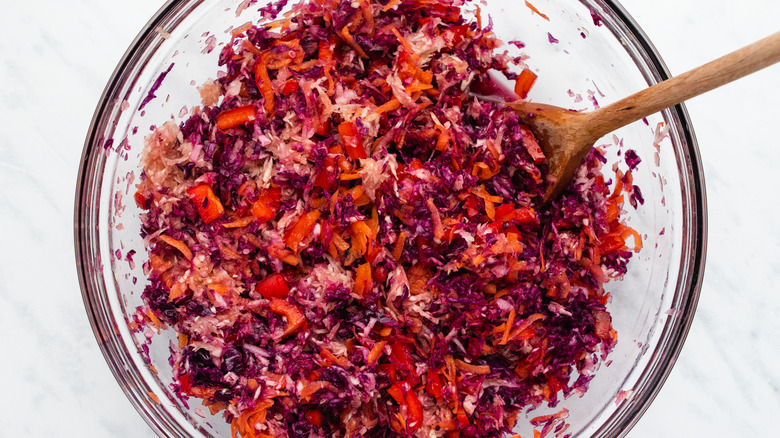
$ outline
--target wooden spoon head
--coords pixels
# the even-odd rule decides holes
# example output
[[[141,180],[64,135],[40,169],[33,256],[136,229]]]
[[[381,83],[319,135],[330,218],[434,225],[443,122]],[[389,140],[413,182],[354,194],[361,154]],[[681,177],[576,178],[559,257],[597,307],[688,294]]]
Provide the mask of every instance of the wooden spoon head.
[[[581,113],[555,106],[521,101],[517,101],[509,104],[518,114],[521,120],[529,126],[536,137],[538,143],[545,155],[549,170],[549,179],[543,202],[548,203],[562,191],[572,180],[576,171],[582,163],[595,142],[585,124],[589,113]]]

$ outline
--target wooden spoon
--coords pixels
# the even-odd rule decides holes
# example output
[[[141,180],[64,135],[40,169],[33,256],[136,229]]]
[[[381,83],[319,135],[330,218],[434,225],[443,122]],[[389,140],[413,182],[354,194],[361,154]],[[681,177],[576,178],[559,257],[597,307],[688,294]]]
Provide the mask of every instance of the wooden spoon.
[[[544,202],[548,202],[558,195],[569,183],[596,141],[605,135],[630,123],[752,73],[780,61],[780,32],[772,35],[678,76],[668,79],[593,112],[578,112],[554,106],[523,101],[509,103],[518,113],[523,121],[529,125],[546,157],[552,179],[545,194]],[[734,106],[725,103],[723,107],[735,111]],[[773,83],[766,87],[776,87]]]

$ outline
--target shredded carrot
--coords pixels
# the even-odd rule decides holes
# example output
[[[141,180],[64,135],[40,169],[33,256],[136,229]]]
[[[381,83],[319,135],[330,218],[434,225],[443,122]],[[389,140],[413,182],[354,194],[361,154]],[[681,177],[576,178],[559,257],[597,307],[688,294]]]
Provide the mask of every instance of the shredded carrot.
[[[426,201],[426,204],[431,214],[432,225],[433,225],[434,238],[440,241],[444,238],[444,231],[439,211],[435,205],[432,198],[428,198]]]
[[[487,199],[484,200],[485,206],[485,210],[486,214],[490,220],[494,220],[495,218],[495,210],[493,202],[492,202]]]
[[[222,224],[226,228],[240,228],[249,225],[254,222],[254,217],[250,216],[234,220],[234,221]]]
[[[373,365],[376,364],[380,357],[383,355],[385,346],[387,345],[387,341],[378,341],[370,351],[368,355],[366,360],[369,365]]]
[[[407,237],[407,231],[402,231],[399,235],[397,240],[391,253],[395,260],[399,261],[401,257],[404,247],[405,241]]]
[[[520,322],[520,324],[511,330],[509,340],[512,340],[522,336],[524,332],[530,328],[533,323],[539,320],[545,319],[547,317],[543,314],[539,313],[534,313],[524,320]]]
[[[343,38],[345,42],[349,45],[357,52],[360,57],[364,58],[368,58],[368,56],[365,52],[354,39],[349,32],[348,26],[344,26],[341,31],[340,34]]]
[[[381,113],[392,111],[399,108],[401,104],[394,96],[392,99],[378,107],[374,109],[374,112],[378,114],[383,114]]]
[[[368,248],[371,235],[371,229],[365,221],[357,221],[350,224],[350,229],[352,236],[352,250],[360,255],[364,255]]]
[[[516,315],[516,311],[513,307],[510,311],[506,324],[506,327],[499,345],[505,345],[509,342],[510,332],[513,326]]]
[[[361,175],[357,172],[353,173],[342,173],[339,177],[340,180],[345,181],[349,181],[359,179],[361,178]]]
[[[414,51],[412,47],[409,43],[400,33],[397,28],[393,24],[389,24],[387,27],[389,28],[399,41],[410,53],[414,53]]]
[[[256,111],[254,105],[251,104],[223,111],[217,115],[216,120],[217,127],[222,131],[239,126],[245,123],[248,123],[254,121],[256,116]]]
[[[495,327],[491,330],[490,335],[494,335],[499,333],[503,333],[506,329],[507,325],[507,323],[503,323]]]
[[[355,283],[353,291],[359,296],[363,297],[365,293],[369,291],[372,284],[372,280],[371,267],[369,263],[365,263],[358,266],[356,270],[356,274]]]
[[[459,359],[455,359],[454,363],[457,368],[463,371],[481,375],[489,374],[491,370],[488,365],[476,365],[470,364]]]
[[[383,12],[386,12],[398,5],[402,4],[402,0],[391,0],[382,8]]]
[[[630,236],[633,236],[634,240],[634,251],[638,251],[642,249],[643,245],[642,244],[642,239],[639,233],[634,229],[630,227],[626,226],[620,233],[621,238],[626,239]]]
[[[264,108],[268,116],[272,116],[274,114],[275,104],[275,95],[266,64],[267,60],[267,55],[264,54],[260,59],[256,61],[255,69],[254,71],[256,83],[264,99]]]
[[[170,237],[163,234],[159,236],[160,240],[175,248],[181,252],[183,256],[189,260],[192,260],[193,255],[191,251],[185,243],[179,240]]]
[[[525,5],[535,13],[541,17],[548,21],[550,20],[548,16],[542,13],[534,6],[529,2],[526,0]]]
[[[436,149],[443,152],[447,149],[451,136],[450,132],[447,128],[439,134],[436,145]]]
[[[249,21],[239,27],[232,30],[231,33],[232,37],[236,37],[252,27],[253,23]],[[246,41],[248,40],[243,40]]]
[[[162,324],[158,318],[154,315],[150,309],[147,309],[145,313],[153,325],[154,324],[157,328],[159,328],[163,325]]]
[[[453,419],[447,419],[440,422],[436,425],[440,430],[449,431],[453,431],[457,430],[457,424],[455,420]]]
[[[329,350],[323,347],[320,352],[320,355],[328,362],[328,366],[333,365],[338,365],[342,367],[347,367],[348,363],[346,359],[338,357]]]
[[[306,401],[310,400],[313,395],[317,392],[324,389],[334,389],[333,384],[327,381],[315,381],[303,387],[299,392],[299,397]]]
[[[611,196],[610,195],[610,199],[613,199],[619,196],[622,192],[624,184],[623,181],[623,172],[618,169],[616,172],[616,182],[614,190]]]

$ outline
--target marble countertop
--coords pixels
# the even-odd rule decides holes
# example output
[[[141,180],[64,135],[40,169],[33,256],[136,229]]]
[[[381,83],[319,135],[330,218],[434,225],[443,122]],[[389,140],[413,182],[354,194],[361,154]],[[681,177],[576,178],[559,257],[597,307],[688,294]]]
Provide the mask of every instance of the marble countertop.
[[[75,269],[72,224],[75,183],[82,146],[96,103],[114,67],[142,25],[163,5],[161,0],[114,2],[91,0],[30,0],[22,2],[3,1],[0,16],[0,226],[0,325],[2,395],[0,399],[0,436],[15,437],[150,437],[154,435],[126,399],[103,360],[84,311]],[[780,64],[691,101],[687,105],[700,144],[707,185],[709,209],[709,246],[706,273],[697,315],[676,366],[651,407],[629,434],[629,438],[736,436],[773,436],[780,425],[780,294],[780,229],[777,225],[779,195],[772,188],[780,159],[780,138],[777,134],[780,116]],[[649,36],[675,75],[779,30],[780,4],[777,0],[707,1],[679,0],[623,0],[623,4]]]

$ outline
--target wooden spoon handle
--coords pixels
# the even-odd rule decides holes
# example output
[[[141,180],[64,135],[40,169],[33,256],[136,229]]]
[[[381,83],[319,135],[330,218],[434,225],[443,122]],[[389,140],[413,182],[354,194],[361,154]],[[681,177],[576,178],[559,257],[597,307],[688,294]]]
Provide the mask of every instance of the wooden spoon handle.
[[[721,86],[780,61],[780,31],[767,37],[701,66],[652,86],[591,113],[588,122],[584,125],[589,127],[593,138],[597,139],[621,127],[654,113]]]

